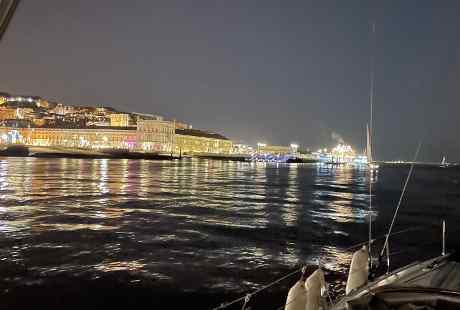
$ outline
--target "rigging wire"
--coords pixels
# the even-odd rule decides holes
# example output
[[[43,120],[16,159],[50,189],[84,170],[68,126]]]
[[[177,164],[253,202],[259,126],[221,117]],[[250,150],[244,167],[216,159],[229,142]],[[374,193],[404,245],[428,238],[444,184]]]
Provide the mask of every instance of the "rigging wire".
[[[409,172],[406,178],[404,186],[402,191],[395,211],[389,228],[387,233],[386,236],[384,244],[380,254],[380,258],[383,257],[383,256],[385,249],[388,245],[388,241],[397,216],[406,190],[407,186],[412,174],[415,164],[416,161],[422,144],[421,140],[418,145],[417,149],[415,153],[414,158],[411,164]]]

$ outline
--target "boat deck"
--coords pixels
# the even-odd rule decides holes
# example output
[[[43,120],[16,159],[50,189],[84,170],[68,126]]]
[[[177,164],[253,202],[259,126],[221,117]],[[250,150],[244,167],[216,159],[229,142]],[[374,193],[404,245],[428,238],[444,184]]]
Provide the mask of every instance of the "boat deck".
[[[460,308],[460,263],[456,257],[449,255],[445,255],[422,262],[417,262],[384,275],[378,278],[364,287],[358,289],[347,296],[334,305],[333,309],[419,309],[412,307],[423,305],[424,309],[456,309]]]

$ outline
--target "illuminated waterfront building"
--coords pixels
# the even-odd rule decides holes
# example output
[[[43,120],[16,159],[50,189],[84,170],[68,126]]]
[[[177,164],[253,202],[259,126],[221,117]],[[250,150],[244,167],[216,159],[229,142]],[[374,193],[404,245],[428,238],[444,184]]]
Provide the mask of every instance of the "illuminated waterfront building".
[[[251,146],[245,144],[237,143],[238,144],[233,144],[233,153],[236,154],[249,155],[254,153],[254,148]]]
[[[153,114],[120,112],[110,107],[101,106],[97,107],[66,105],[62,103],[48,101],[39,97],[27,96],[15,96],[0,92],[0,144],[21,144],[26,146],[51,149],[66,148],[65,153],[73,148],[87,150],[119,149],[137,152],[177,154],[231,154],[233,150],[232,141],[219,134],[192,129],[191,125],[185,123],[173,121],[165,121],[162,116]]]
[[[352,163],[357,155],[350,145],[343,144],[339,144],[334,148],[333,148],[331,152],[332,160],[333,162],[344,163]]]
[[[137,134],[136,130],[114,130],[107,129],[103,130],[91,128],[81,129],[49,128],[18,128],[0,127],[0,135],[2,138],[2,143],[12,143],[23,144],[28,146],[60,147],[90,149],[98,149],[109,148],[133,150],[137,149],[136,140]],[[13,142],[5,138],[10,136],[17,133],[16,141]]]
[[[251,154],[251,160],[255,161],[272,162],[286,162],[290,160],[298,159],[300,155],[298,151],[299,146],[293,143],[289,146],[284,146],[268,145],[265,143],[258,142],[256,151]]]
[[[93,128],[30,128],[0,127],[0,143],[7,144],[21,144],[29,146],[76,148],[93,150],[110,149],[122,149],[130,151],[135,151],[157,153],[169,153],[173,150],[174,136],[174,126],[172,122],[150,120],[152,121],[143,122],[136,128],[119,127]]]
[[[138,119],[137,124],[137,131],[138,135],[137,140],[139,145],[143,151],[156,152],[166,152],[170,153],[173,151],[173,147],[175,139],[175,127],[174,122],[159,120],[142,120]]]
[[[367,163],[367,157],[361,154],[356,153],[350,145],[343,144],[339,144],[328,152],[328,149],[320,149],[316,152],[312,153],[313,157],[319,161],[324,163],[341,164],[352,164],[361,165]]]
[[[287,146],[282,146],[268,145],[259,143],[257,148],[257,152],[261,154],[267,154],[279,156],[282,155],[287,155],[292,153],[292,151],[291,147]]]
[[[216,133],[210,133],[205,131],[193,129],[175,129],[175,153],[178,154],[191,155],[212,154],[227,155],[232,153],[233,145],[232,141],[227,138],[226,137]]]

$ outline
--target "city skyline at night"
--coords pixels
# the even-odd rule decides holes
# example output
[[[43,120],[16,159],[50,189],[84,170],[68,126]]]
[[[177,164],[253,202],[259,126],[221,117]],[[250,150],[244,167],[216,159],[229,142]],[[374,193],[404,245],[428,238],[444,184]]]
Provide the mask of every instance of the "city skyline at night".
[[[375,159],[411,159],[419,140],[423,140],[420,160],[440,161],[443,155],[457,161],[460,157],[460,146],[457,140],[459,107],[456,93],[459,68],[458,52],[459,4],[455,0],[439,4],[432,1],[406,1],[397,5],[379,3],[326,1],[316,5],[308,2],[294,2],[280,6],[277,2],[203,2],[198,6],[175,1],[129,5],[121,1],[102,1],[95,5],[84,2],[70,4],[49,0],[20,4],[3,38],[0,64],[4,73],[1,78],[2,89],[15,93],[38,94],[72,105],[107,105],[119,110],[133,110],[142,113],[159,113],[170,119],[185,120],[201,128],[224,133],[232,140],[254,145],[259,141],[277,145],[294,142],[314,148],[335,145],[334,132],[359,150],[365,147],[365,129],[370,117],[369,104],[369,80],[371,55],[375,62],[374,151]],[[375,38],[371,38],[369,25],[373,22],[376,26]]]

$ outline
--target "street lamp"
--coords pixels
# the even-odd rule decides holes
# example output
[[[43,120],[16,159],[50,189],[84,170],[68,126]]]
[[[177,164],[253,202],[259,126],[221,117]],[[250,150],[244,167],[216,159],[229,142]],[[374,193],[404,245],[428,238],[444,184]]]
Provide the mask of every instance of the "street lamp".
[[[298,152],[299,145],[295,143],[291,143],[290,145],[291,151],[294,155],[295,154]]]
[[[266,147],[266,143],[264,143],[258,142],[257,145],[257,152],[260,153],[260,148],[262,147]]]

